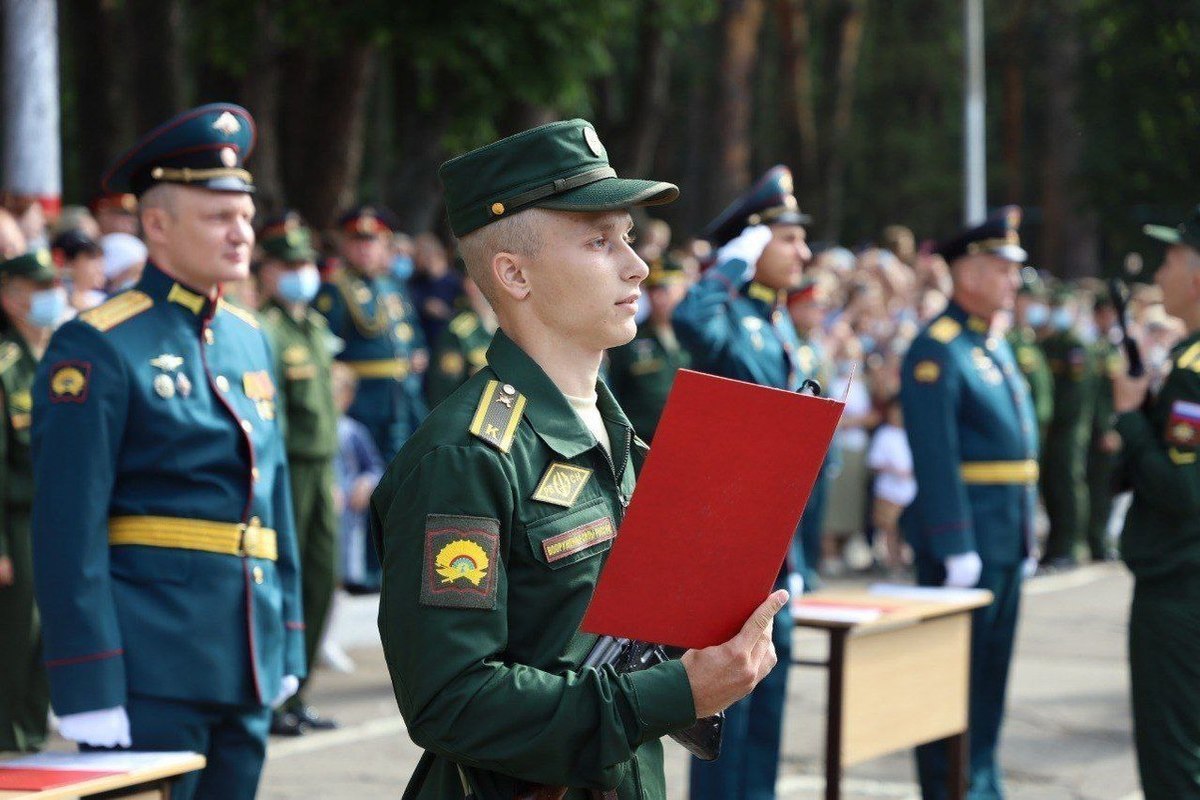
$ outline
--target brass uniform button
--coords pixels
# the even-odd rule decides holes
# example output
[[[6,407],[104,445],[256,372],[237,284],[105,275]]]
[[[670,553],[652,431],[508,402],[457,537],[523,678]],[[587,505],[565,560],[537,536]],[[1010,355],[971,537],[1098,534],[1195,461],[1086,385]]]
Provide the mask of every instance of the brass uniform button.
[[[257,482],[260,477],[260,469],[254,466],[251,470],[251,475],[252,481]]]
[[[503,203],[497,202],[491,205],[491,211],[494,216],[499,216],[504,214],[506,209]]]
[[[244,432],[248,434],[253,433],[253,427],[252,423],[248,420],[243,419],[241,422],[241,426]]]
[[[204,328],[204,339],[207,345],[213,345],[215,341],[215,336],[212,330],[208,328]]]
[[[253,578],[256,584],[262,584],[264,581],[264,573],[263,569],[259,566],[255,566],[252,571]]]
[[[222,375],[218,375],[215,380],[215,384],[220,391],[224,393],[229,391],[230,387],[228,379]]]

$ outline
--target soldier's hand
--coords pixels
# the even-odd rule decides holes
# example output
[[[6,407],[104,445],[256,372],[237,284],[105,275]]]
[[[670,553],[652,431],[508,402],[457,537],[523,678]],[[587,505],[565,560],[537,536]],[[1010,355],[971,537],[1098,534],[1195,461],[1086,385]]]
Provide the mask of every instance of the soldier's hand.
[[[1137,378],[1132,378],[1123,371],[1113,376],[1113,400],[1114,412],[1118,414],[1136,410],[1141,407],[1148,393],[1150,378],[1149,374],[1144,374]]]
[[[946,574],[944,585],[948,587],[961,588],[972,588],[978,585],[982,570],[982,561],[978,553],[972,551],[947,557],[944,563]]]
[[[372,476],[361,476],[353,485],[352,490],[348,499],[349,507],[352,511],[359,512],[366,510],[369,506],[371,496],[378,482]]]
[[[784,590],[776,590],[752,614],[738,634],[723,644],[698,650],[688,650],[681,659],[691,685],[697,718],[704,718],[722,711],[751,692],[775,665],[777,660],[772,640],[774,615],[787,603],[788,593]]]
[[[12,561],[9,556],[0,556],[0,587],[10,586],[14,581],[14,570]]]
[[[734,259],[740,259],[747,264],[743,278],[748,281],[754,276],[758,260],[772,239],[773,234],[769,226],[760,224],[747,227],[737,236],[719,249],[717,255],[717,261],[718,265]]]

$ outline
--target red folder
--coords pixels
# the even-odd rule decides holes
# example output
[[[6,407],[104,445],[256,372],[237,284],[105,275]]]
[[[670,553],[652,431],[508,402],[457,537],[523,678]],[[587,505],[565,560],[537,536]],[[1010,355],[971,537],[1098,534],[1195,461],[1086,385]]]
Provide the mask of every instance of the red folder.
[[[48,789],[62,787],[123,773],[113,771],[73,770],[46,768],[34,768],[0,767],[0,791],[43,791]]]
[[[631,502],[582,624],[583,631],[688,648],[714,646],[731,638],[770,593],[844,407],[842,402],[784,391],[686,370],[679,370]]]

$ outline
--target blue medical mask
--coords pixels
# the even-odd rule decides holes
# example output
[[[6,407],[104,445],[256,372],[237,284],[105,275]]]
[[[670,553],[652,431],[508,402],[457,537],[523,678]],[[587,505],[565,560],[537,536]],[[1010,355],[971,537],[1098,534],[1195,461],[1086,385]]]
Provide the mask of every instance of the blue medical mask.
[[[1060,307],[1053,310],[1051,317],[1051,323],[1055,330],[1064,331],[1070,329],[1072,325],[1072,314],[1070,309],[1066,307]]]
[[[278,293],[283,300],[293,303],[307,303],[314,298],[320,287],[320,275],[315,266],[309,265],[297,269],[285,272],[281,275],[278,285]]]
[[[62,318],[67,304],[67,293],[61,286],[32,292],[30,309],[26,316],[26,321],[35,327],[44,328],[54,327]]]
[[[391,264],[391,274],[397,280],[403,282],[407,281],[412,275],[414,270],[413,261],[410,256],[402,254],[396,255]]]
[[[1029,325],[1036,328],[1044,326],[1049,320],[1049,309],[1045,304],[1039,303],[1029,304],[1026,310],[1026,319]]]

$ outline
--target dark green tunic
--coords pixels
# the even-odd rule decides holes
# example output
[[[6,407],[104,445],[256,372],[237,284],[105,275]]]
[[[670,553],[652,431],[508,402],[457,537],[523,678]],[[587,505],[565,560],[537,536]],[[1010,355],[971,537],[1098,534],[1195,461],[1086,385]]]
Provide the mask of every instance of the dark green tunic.
[[[691,366],[690,354],[669,337],[664,338],[656,332],[652,324],[648,321],[640,325],[634,340],[609,352],[609,385],[641,438],[651,441],[678,369]]]
[[[577,629],[634,487],[635,447],[632,428],[603,383],[598,384],[599,406],[613,447],[610,459],[547,376],[503,331],[498,331],[488,352],[488,365],[436,408],[391,464],[372,500],[371,532],[381,550],[384,571],[379,626],[397,701],[413,741],[427,751],[404,797],[462,799],[465,782],[479,800],[509,800],[532,784],[573,787],[568,800],[588,797],[584,789],[615,789],[619,799],[666,798],[660,736],[694,722],[691,688],[681,664],[673,661],[633,675],[579,667],[596,638]]]
[[[429,406],[433,407],[441,402],[486,364],[486,355],[492,336],[475,311],[465,310],[454,317],[435,343],[426,383],[426,393]]]
[[[1095,372],[1087,347],[1072,331],[1053,333],[1042,341],[1042,348],[1054,379],[1054,410],[1041,453],[1041,488],[1050,526],[1044,554],[1045,559],[1078,558],[1088,514],[1087,508],[1086,455],[1090,438],[1095,390]]]

